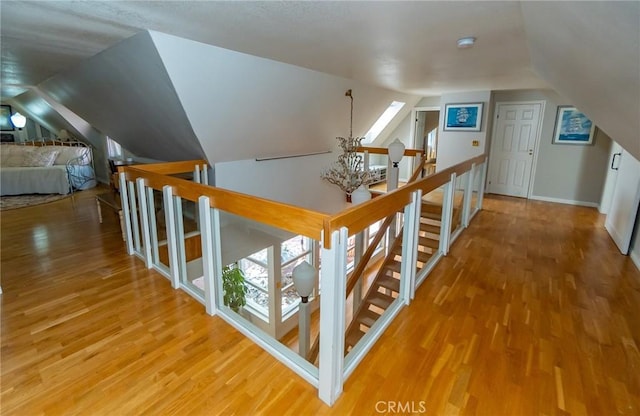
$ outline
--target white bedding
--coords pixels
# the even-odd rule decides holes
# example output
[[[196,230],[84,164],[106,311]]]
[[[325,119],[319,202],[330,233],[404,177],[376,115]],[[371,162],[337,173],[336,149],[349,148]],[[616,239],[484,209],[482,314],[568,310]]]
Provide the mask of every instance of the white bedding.
[[[38,146],[16,145],[2,145],[0,149],[0,195],[39,194],[67,194],[71,191],[69,181],[75,189],[88,189],[96,186],[95,174],[91,165],[92,157],[91,148],[82,146],[68,146],[48,145]]]
[[[35,194],[48,194],[52,193],[67,194],[70,192],[66,166],[64,165],[56,165],[48,167],[4,167],[0,168],[0,195]]]

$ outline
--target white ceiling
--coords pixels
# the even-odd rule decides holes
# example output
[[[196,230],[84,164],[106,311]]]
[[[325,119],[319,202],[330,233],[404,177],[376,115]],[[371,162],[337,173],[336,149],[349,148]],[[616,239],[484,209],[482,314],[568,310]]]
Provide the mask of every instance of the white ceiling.
[[[532,72],[520,2],[275,2],[145,1],[2,1],[0,5],[1,20],[2,98],[12,97],[97,53],[143,29],[149,29],[373,84],[399,91],[423,96],[459,91],[549,87]],[[456,39],[470,35],[477,37],[476,47],[465,50],[456,49]]]

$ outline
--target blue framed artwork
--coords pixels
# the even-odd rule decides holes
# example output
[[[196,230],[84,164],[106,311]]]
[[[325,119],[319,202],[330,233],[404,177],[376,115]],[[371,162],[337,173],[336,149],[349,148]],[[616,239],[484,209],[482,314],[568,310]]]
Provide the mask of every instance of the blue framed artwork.
[[[443,131],[471,131],[476,132],[481,130],[481,124],[483,107],[483,103],[464,103],[460,104],[445,104],[445,121]]]
[[[567,144],[588,145],[593,143],[595,127],[594,123],[583,113],[573,106],[559,106],[558,108],[553,141],[554,144]]]

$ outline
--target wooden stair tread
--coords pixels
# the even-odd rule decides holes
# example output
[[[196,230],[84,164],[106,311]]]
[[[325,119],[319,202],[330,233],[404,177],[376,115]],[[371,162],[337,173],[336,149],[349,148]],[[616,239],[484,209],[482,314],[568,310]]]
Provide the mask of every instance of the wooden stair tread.
[[[345,347],[351,347],[355,346],[360,339],[365,335],[365,333],[359,329],[359,327],[349,331],[349,332],[345,338]]]
[[[419,239],[418,244],[421,246],[436,249],[438,249],[440,244],[438,240],[430,239],[432,238],[424,237],[420,236]]]
[[[394,300],[393,296],[389,296],[379,292],[375,292],[373,295],[366,299],[366,302],[370,304],[385,310]]]
[[[429,253],[418,250],[417,255],[417,260],[422,263],[426,263],[430,260],[433,255],[433,253]]]
[[[358,315],[357,321],[363,325],[364,325],[369,328],[374,324],[381,315],[380,315],[373,311],[369,309],[363,309]]]
[[[385,266],[384,266],[386,270],[389,270],[397,273],[401,273],[401,262],[397,261],[393,260],[395,261],[390,262]]]
[[[376,282],[377,284],[382,287],[396,292],[399,292],[400,283],[399,279],[397,279],[388,275],[384,275],[377,279]]]
[[[437,235],[439,235],[441,230],[439,226],[434,225],[422,222],[420,224],[420,231],[421,231]]]

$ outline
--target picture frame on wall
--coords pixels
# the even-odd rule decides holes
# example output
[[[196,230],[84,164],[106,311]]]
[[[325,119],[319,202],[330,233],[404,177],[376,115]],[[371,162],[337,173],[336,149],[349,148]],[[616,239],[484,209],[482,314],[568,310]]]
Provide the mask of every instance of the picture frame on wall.
[[[461,103],[457,104],[445,104],[445,121],[443,131],[462,131],[477,132],[481,130],[481,125],[483,113],[483,103]]]
[[[583,113],[573,106],[558,106],[553,139],[553,144],[588,145],[593,144],[595,129],[595,124]]]
[[[11,106],[7,105],[0,105],[0,131],[14,131],[15,129],[11,120]]]

